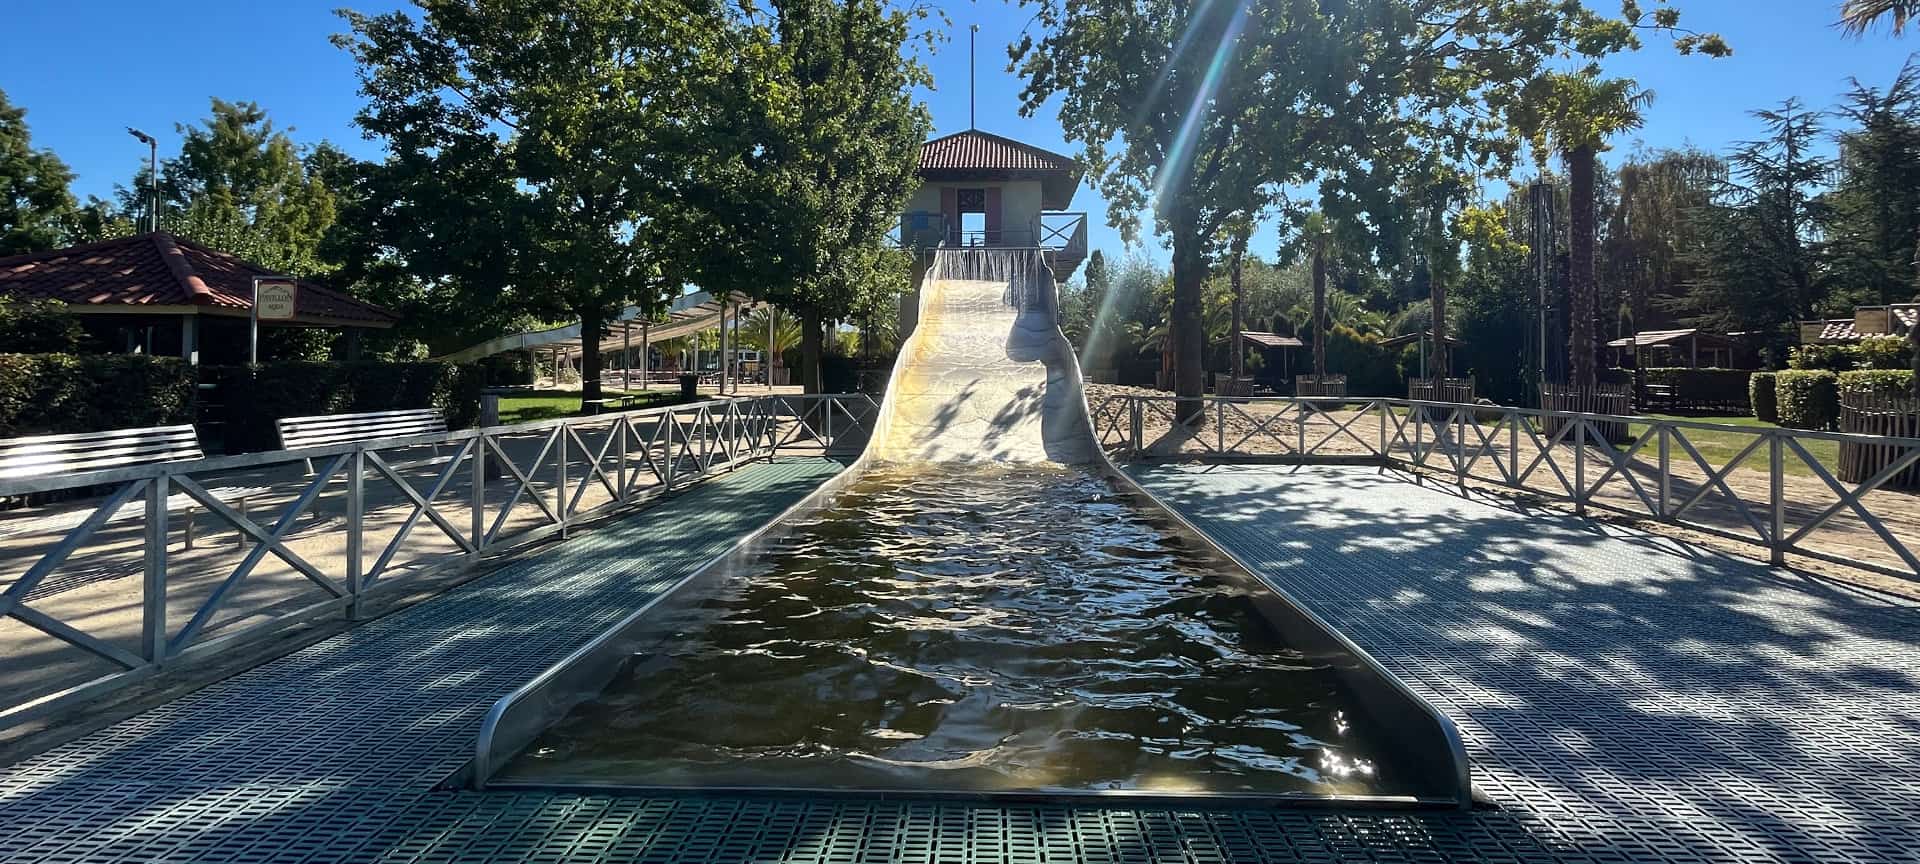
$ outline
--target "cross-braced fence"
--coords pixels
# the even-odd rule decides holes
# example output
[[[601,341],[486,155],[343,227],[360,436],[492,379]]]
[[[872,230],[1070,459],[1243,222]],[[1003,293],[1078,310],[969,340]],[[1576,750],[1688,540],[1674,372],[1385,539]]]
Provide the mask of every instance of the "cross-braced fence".
[[[1920,496],[1891,488],[1889,482],[1920,465],[1920,437],[1873,436],[1403,399],[1269,398],[1208,397],[1184,402],[1171,397],[1115,395],[1091,405],[1096,435],[1110,455],[1123,460],[1367,462],[1529,493],[1585,512],[1590,508],[1674,525],[1766,550],[1769,560],[1782,564],[1789,553],[1909,579],[1920,578]],[[1873,471],[1848,481],[1837,472],[1838,454],[1863,446],[1881,455]],[[1624,442],[1609,442],[1627,429]]]
[[[0,496],[69,501],[0,513],[0,728],[251,638],[331,615],[357,616],[387,588],[422,584],[423,577],[471,572],[481,556],[526,546],[741,465],[779,455],[833,455],[859,452],[879,409],[862,393],[723,399],[638,411],[65,475],[0,479]],[[241,541],[185,546],[169,538],[177,521],[196,519]],[[252,490],[250,506],[236,509],[216,488],[238,482]]]

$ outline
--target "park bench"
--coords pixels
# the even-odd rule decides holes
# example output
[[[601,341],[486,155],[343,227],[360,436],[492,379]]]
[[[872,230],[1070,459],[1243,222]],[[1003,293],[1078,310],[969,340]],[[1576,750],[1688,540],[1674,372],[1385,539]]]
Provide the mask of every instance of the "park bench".
[[[276,420],[276,429],[283,449],[290,450],[312,447],[432,434],[446,434],[448,429],[445,419],[437,409],[426,408],[361,413],[282,418]],[[439,461],[439,444],[434,444],[435,461]],[[311,459],[307,461],[307,474],[312,474]]]
[[[0,479],[78,474],[170,462],[198,460],[204,457],[193,425],[178,425],[0,439]],[[0,538],[72,529],[84,523],[94,511],[84,509],[0,522]],[[221,502],[236,502],[244,515],[248,497],[268,493],[267,486],[228,486],[206,490]],[[184,493],[168,496],[168,512],[185,512],[184,540],[186,548],[192,548],[194,499]],[[108,517],[108,522],[143,517],[145,504],[134,500],[123,505]],[[244,543],[244,533],[237,534]]]

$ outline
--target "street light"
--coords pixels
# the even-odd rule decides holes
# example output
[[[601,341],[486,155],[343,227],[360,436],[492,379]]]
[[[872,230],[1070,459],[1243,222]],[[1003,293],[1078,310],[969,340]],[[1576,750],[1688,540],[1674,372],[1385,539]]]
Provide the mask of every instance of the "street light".
[[[132,127],[127,127],[127,131],[134,137],[150,147],[150,184],[152,196],[150,215],[150,230],[158,232],[159,198],[157,166],[157,141],[151,136]]]

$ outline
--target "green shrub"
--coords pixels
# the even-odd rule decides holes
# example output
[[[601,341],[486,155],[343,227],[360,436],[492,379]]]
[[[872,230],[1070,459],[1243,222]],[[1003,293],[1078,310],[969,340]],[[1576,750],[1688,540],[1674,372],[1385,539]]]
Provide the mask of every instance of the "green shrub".
[[[1672,395],[1662,400],[1670,407],[1708,410],[1723,409],[1745,411],[1750,404],[1749,385],[1750,371],[1713,368],[1653,367],[1644,370],[1646,384],[1672,387]]]
[[[1838,375],[1829,370],[1790,370],[1777,373],[1775,380],[1778,420],[1781,425],[1805,429],[1827,429],[1832,427],[1838,417]]]
[[[71,354],[78,351],[85,339],[85,332],[66,304],[50,300],[24,300],[0,296],[0,352],[24,354]]]
[[[1910,342],[1903,337],[1882,336],[1866,338],[1852,346],[1856,368],[1872,370],[1909,370],[1913,350]]]
[[[1402,354],[1412,350],[1401,351],[1381,345],[1378,336],[1361,333],[1348,326],[1336,324],[1327,331],[1327,365],[1329,373],[1347,375],[1349,395],[1364,396],[1403,397],[1406,391],[1406,380],[1399,363]]]
[[[1753,415],[1759,420],[1770,423],[1778,423],[1778,418],[1776,397],[1775,372],[1754,372],[1749,379],[1749,399]]]
[[[1842,373],[1838,376],[1837,387],[1840,396],[1885,396],[1906,397],[1910,395],[1914,372],[1910,370],[1869,369]]]
[[[177,359],[138,355],[0,354],[0,437],[94,431],[123,428],[174,425],[193,421],[195,390],[191,368]]]
[[[1906,339],[1895,336],[1866,337],[1857,343],[1841,345],[1817,344],[1803,345],[1793,349],[1789,357],[1789,368],[1804,370],[1823,370],[1842,372],[1858,369],[1906,369],[1911,362],[1912,346]]]

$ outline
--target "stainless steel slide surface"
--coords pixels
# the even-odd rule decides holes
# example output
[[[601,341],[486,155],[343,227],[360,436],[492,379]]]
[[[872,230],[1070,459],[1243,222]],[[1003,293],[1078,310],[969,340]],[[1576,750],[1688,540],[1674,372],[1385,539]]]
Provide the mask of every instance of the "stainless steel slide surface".
[[[1057,326],[1052,308],[1053,276],[1036,249],[937,249],[921,294],[917,328],[901,348],[867,454],[874,460],[886,462],[974,462],[1087,464],[1097,453],[1073,349]]]

